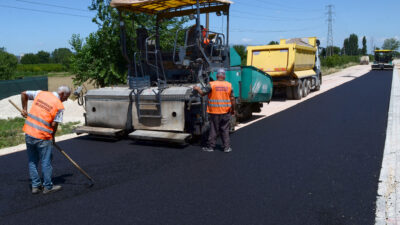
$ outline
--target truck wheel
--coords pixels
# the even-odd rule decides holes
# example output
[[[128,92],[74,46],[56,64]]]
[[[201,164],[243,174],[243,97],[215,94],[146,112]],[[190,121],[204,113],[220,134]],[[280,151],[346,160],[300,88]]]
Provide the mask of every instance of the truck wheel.
[[[319,74],[317,79],[318,79],[316,83],[316,85],[314,89],[314,91],[319,91],[320,89],[320,87],[322,83],[322,79],[321,74]]]
[[[289,99],[293,99],[293,92],[292,87],[286,87],[286,98]]]
[[[307,88],[307,96],[311,91],[311,80],[309,79],[307,79],[307,84],[306,82],[307,86],[306,85]]]
[[[305,97],[308,95],[307,88],[307,81],[305,78],[302,83],[302,88],[301,86],[302,92],[302,96]]]
[[[302,81],[300,80],[298,80],[298,82],[297,86],[292,87],[293,89],[293,98],[297,100],[300,100],[302,97]]]

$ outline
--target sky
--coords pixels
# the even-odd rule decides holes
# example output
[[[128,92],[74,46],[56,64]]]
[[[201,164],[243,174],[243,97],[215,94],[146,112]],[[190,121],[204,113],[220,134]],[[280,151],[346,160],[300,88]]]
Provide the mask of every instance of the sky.
[[[327,5],[333,5],[333,21],[332,28],[334,45],[342,47],[344,39],[352,33],[357,34],[360,40],[359,44],[361,48],[361,38],[366,35],[368,52],[372,46],[381,47],[385,39],[394,37],[400,40],[400,24],[397,19],[400,14],[400,0],[394,0],[334,0],[287,0],[283,1],[263,0],[233,0],[230,13],[230,44],[257,45],[266,44],[272,40],[277,41],[282,38],[307,37],[315,36],[319,38],[322,46],[326,46],[328,29],[327,17]],[[8,52],[18,55],[29,53],[36,53],[41,50],[51,52],[57,48],[71,48],[69,41],[73,34],[79,34],[83,39],[99,28],[91,21],[96,13],[87,9],[92,0],[0,0],[0,47],[5,47]],[[210,30],[220,32],[226,29],[226,18],[222,16],[218,17],[214,14],[210,16]]]

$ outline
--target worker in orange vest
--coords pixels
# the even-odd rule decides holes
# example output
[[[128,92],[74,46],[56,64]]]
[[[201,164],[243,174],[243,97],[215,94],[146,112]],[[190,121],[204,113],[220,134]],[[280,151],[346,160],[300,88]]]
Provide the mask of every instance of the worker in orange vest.
[[[51,178],[52,174],[51,156],[52,152],[52,144],[55,140],[54,138],[58,125],[62,120],[64,108],[62,102],[66,101],[70,95],[71,91],[67,86],[60,86],[57,92],[39,91],[25,91],[21,93],[21,99],[23,110],[21,114],[26,119],[23,129],[25,136],[29,164],[29,173],[31,180],[32,194],[37,194],[41,192],[46,194],[61,190],[61,185],[53,185]],[[37,168],[40,160],[43,179],[43,184],[42,184]],[[27,109],[28,100],[34,100],[28,114]]]
[[[229,135],[231,115],[235,115],[235,99],[233,95],[233,91],[231,83],[225,81],[225,69],[219,69],[217,73],[217,81],[211,81],[208,86],[203,89],[197,86],[193,86],[194,90],[198,91],[201,96],[208,95],[208,102],[207,111],[209,115],[210,125],[210,130],[207,145],[203,150],[209,152],[213,152],[215,148],[218,134],[220,134],[223,144],[223,148],[224,152],[231,152],[230,139]]]
[[[206,46],[207,45],[211,42],[210,41],[207,34],[208,32],[207,28],[203,28],[201,25],[202,30],[202,34],[203,42]]]

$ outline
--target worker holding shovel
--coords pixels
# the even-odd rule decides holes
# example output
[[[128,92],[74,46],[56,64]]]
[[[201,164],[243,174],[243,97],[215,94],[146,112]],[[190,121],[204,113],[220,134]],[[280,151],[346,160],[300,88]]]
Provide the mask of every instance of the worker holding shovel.
[[[64,108],[62,102],[66,101],[70,95],[71,91],[67,86],[60,86],[57,92],[39,91],[25,91],[21,93],[22,110],[21,115],[26,118],[25,124],[23,130],[26,135],[26,142],[29,164],[29,173],[32,183],[32,194],[37,194],[41,192],[46,194],[58,191],[62,188],[60,185],[53,185],[51,178],[52,176],[51,156],[52,152],[52,146],[58,125],[62,120]],[[42,184],[37,168],[40,160],[42,168],[43,184]],[[33,100],[33,104],[28,114],[27,107],[28,100]]]

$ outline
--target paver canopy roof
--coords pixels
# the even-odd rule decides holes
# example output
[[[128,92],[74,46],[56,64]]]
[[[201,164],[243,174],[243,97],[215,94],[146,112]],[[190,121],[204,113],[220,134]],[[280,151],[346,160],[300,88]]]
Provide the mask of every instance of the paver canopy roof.
[[[150,14],[156,14],[160,12],[175,9],[183,8],[183,7],[196,5],[196,0],[112,0],[110,4],[112,6],[120,9],[127,10],[135,12],[142,12]],[[210,7],[221,5],[227,5],[232,4],[232,1],[226,0],[199,0],[200,4],[209,4]]]

